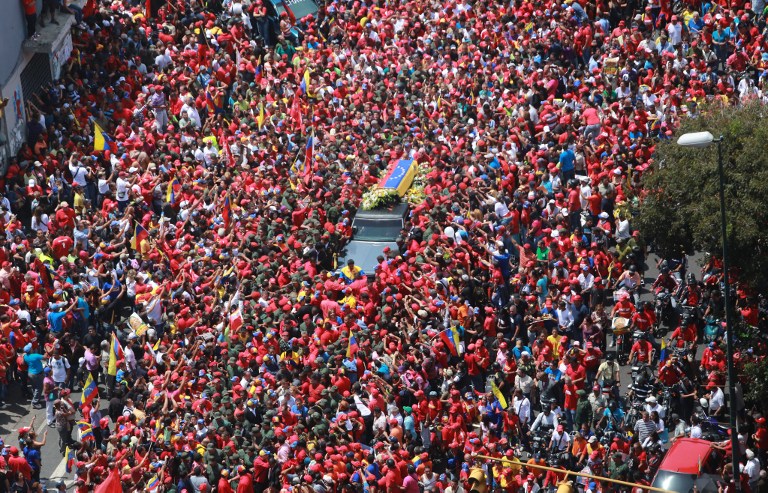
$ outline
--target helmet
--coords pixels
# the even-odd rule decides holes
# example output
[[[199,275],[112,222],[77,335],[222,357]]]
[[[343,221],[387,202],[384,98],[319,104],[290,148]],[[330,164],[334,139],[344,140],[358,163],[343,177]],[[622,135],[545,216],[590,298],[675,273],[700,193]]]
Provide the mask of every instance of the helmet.
[[[669,268],[665,266],[662,266],[660,270],[661,273],[664,274],[669,274]]]
[[[630,265],[628,271],[632,274],[636,273],[636,267],[634,265]]]
[[[701,407],[707,409],[708,407],[708,403],[707,399],[702,397],[701,399],[700,397],[699,403]]]

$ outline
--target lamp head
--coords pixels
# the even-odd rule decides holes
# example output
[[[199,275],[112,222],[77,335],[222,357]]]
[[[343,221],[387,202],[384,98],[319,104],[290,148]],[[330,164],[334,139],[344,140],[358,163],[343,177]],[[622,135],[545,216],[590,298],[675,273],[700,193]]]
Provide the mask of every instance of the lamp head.
[[[706,147],[714,141],[713,135],[707,131],[702,132],[696,132],[683,134],[678,139],[677,144],[684,147],[692,147],[699,148]]]

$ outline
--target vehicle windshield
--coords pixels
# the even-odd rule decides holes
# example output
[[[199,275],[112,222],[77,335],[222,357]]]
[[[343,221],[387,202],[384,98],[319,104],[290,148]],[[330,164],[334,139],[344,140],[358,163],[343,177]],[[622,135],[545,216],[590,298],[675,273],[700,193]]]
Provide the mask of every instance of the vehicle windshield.
[[[353,222],[356,228],[356,232],[354,236],[354,240],[371,241],[395,241],[399,235],[402,228],[402,221],[398,219],[358,218]]]
[[[669,471],[659,470],[654,481],[652,486],[670,491],[673,491],[681,493],[688,493],[693,490],[695,476],[688,474],[677,473]]]

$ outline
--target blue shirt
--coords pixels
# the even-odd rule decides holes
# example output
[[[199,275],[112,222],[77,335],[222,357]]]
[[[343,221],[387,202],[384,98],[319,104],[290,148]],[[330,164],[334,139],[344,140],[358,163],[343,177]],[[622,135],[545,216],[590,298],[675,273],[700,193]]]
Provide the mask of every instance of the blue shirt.
[[[60,333],[63,329],[63,318],[66,316],[67,312],[63,311],[59,311],[57,312],[50,312],[48,316],[48,320],[51,327],[51,331],[55,333]]]
[[[498,254],[493,256],[502,274],[505,279],[509,277],[511,273],[510,256],[509,254]]]
[[[83,310],[82,313],[86,321],[88,321],[90,317],[90,309],[88,304],[83,297],[79,297],[77,307]]]
[[[572,171],[575,167],[575,154],[573,150],[569,149],[564,149],[566,150],[562,151],[559,157],[559,161],[561,165],[561,171]]]
[[[39,449],[28,447],[24,448],[24,454],[27,461],[32,470],[35,471],[39,470],[41,466],[41,454]]]
[[[24,358],[23,358],[28,367],[28,373],[31,375],[35,375],[43,373],[43,357],[41,354],[33,353],[31,354],[25,354]]]

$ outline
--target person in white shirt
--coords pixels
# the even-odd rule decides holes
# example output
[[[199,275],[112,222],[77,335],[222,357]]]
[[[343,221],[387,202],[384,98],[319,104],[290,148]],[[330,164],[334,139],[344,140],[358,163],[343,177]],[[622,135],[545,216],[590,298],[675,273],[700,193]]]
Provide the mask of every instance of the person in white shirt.
[[[757,491],[757,483],[760,478],[761,469],[759,460],[755,456],[754,452],[750,449],[746,449],[745,455],[747,460],[745,464],[740,466],[741,472],[747,475],[751,492],[752,491]]]
[[[578,277],[578,280],[582,289],[582,292],[587,292],[592,289],[594,285],[594,281],[595,277],[589,270],[582,270]]]
[[[71,367],[69,361],[64,356],[60,355],[59,349],[55,348],[54,347],[53,354],[48,363],[52,370],[52,377],[57,387],[64,388],[69,377]]]
[[[660,418],[665,418],[666,409],[662,406],[658,404],[656,396],[649,396],[646,400],[645,409],[650,415],[654,410],[658,413]]]
[[[558,321],[558,325],[565,331],[570,331],[573,325],[574,321],[573,315],[570,309],[569,310],[566,303],[564,300],[560,300],[558,304],[558,308],[556,309],[556,313]]]
[[[551,437],[549,449],[553,450],[556,448],[558,452],[563,452],[569,449],[571,439],[569,433],[564,430],[564,425],[558,424],[553,432]]]
[[[531,431],[534,432],[540,427],[552,428],[555,429],[558,425],[558,419],[556,414],[552,411],[551,407],[545,407],[543,411],[538,415],[531,426]]]
[[[671,16],[671,22],[666,27],[669,37],[669,41],[672,46],[676,46],[682,43],[682,25],[679,21],[676,15]]]
[[[380,408],[376,407],[374,410],[374,419],[372,429],[375,436],[380,432],[383,433],[387,431],[387,420],[386,415],[382,412]]]
[[[198,111],[194,105],[194,99],[192,96],[188,96],[185,100],[185,104],[182,106],[181,111],[186,111],[188,117],[194,124],[196,128],[200,128],[202,125],[200,116]]]
[[[516,389],[514,393],[512,405],[520,421],[520,426],[526,425],[530,422],[531,412],[529,399],[523,395],[520,389]]]
[[[711,391],[709,399],[709,415],[720,415],[725,411],[725,407],[724,394],[721,388],[711,383],[708,385],[708,389],[711,388]]]

